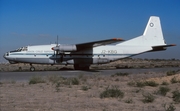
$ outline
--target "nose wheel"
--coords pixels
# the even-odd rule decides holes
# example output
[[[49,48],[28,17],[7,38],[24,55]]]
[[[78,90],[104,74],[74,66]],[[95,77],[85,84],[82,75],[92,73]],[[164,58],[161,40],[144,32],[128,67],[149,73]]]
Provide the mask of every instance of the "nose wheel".
[[[35,67],[30,67],[30,71],[35,71]]]
[[[30,71],[35,71],[35,67],[32,66],[32,64],[30,64],[31,68],[30,66]]]

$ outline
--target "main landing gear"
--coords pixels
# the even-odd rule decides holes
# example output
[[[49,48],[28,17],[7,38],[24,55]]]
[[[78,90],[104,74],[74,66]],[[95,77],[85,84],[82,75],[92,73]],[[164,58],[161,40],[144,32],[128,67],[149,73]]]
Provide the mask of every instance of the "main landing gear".
[[[77,70],[89,70],[90,65],[88,64],[87,66],[86,64],[84,65],[74,64],[74,69]]]
[[[32,64],[30,64],[31,68],[30,66],[30,71],[35,71],[35,67],[32,66]]]

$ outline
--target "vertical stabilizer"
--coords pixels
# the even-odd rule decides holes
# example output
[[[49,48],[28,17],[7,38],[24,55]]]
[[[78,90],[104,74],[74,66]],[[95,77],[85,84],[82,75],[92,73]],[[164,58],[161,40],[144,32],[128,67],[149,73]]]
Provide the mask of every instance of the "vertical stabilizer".
[[[149,20],[145,30],[143,34],[143,35],[147,41],[149,43],[147,44],[161,45],[165,45],[165,44],[162,31],[161,25],[159,17],[153,16],[151,16]]]
[[[147,24],[144,32],[143,35],[129,40],[122,43],[116,45],[131,45],[131,46],[133,45],[138,46],[136,45],[140,46],[142,45],[143,46],[151,46],[166,45],[164,40],[162,31],[161,26],[160,20],[159,17],[155,16],[151,16]]]

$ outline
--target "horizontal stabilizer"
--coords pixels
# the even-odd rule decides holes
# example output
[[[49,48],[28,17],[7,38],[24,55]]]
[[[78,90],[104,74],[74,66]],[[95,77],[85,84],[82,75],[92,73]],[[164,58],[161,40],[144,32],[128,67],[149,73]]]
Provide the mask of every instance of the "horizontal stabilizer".
[[[152,46],[153,49],[150,51],[157,51],[166,50],[167,47],[176,46],[176,44],[171,44],[169,45],[164,45],[156,46]]]

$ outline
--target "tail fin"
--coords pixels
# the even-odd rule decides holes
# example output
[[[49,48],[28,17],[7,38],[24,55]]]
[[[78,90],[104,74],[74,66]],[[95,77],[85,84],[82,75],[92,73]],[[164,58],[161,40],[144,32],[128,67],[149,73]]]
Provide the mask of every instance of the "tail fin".
[[[159,17],[153,16],[151,16],[148,22],[144,32],[143,35],[130,40],[126,41],[122,43],[116,45],[132,45],[130,46],[134,45],[137,46],[135,45],[142,46],[140,45],[145,46],[151,46],[166,45],[164,40],[162,31],[161,26],[160,20]]]
[[[143,35],[148,42],[150,46],[151,43],[151,47],[153,45],[165,45],[165,44],[162,31],[161,25],[159,17],[153,16],[151,16],[149,20]]]

